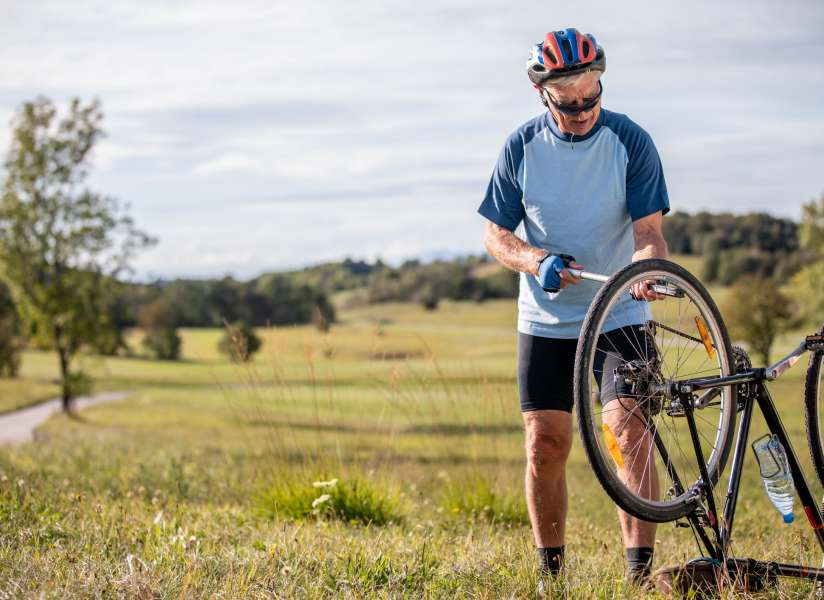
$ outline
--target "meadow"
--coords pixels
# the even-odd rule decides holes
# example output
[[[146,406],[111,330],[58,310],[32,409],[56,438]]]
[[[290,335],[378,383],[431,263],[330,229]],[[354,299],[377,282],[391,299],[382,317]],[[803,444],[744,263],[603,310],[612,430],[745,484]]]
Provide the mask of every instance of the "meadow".
[[[183,330],[184,360],[166,363],[135,358],[83,357],[83,366],[98,379],[97,389],[132,391],[128,399],[84,410],[77,419],[56,416],[38,430],[36,443],[0,449],[0,597],[65,598],[314,598],[337,597],[536,598],[534,546],[523,502],[523,441],[515,382],[515,304],[510,300],[478,304],[442,302],[435,312],[402,303],[346,310],[328,334],[306,327],[261,329],[264,346],[251,365],[234,365],[216,352],[219,330]],[[568,468],[570,512],[567,530],[568,574],[550,589],[551,595],[578,598],[660,597],[623,583],[623,551],[614,506],[594,479],[577,438]],[[764,494],[753,459],[748,457],[733,546],[736,556],[819,564],[822,559],[798,504],[795,524],[785,525]],[[53,395],[56,364],[52,354],[27,351],[20,381],[0,381],[0,395],[7,406]],[[807,464],[801,409],[805,360],[771,388],[803,461]],[[689,531],[666,523],[659,526],[655,566],[682,562],[699,554]],[[812,596],[813,585],[784,579],[778,588],[758,597],[789,598]],[[797,343],[798,332],[781,337],[775,356]],[[767,430],[757,415],[752,438]]]

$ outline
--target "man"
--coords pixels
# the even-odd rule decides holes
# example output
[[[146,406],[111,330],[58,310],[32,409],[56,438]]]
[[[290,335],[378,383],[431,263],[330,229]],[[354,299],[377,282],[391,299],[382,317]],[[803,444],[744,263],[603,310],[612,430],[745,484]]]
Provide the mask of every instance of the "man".
[[[662,217],[670,208],[660,159],[649,135],[626,116],[601,109],[601,76],[605,70],[605,54],[592,35],[583,35],[575,29],[548,32],[542,42],[533,47],[527,67],[529,77],[548,111],[522,125],[509,137],[499,157],[479,212],[486,220],[485,245],[490,254],[508,268],[521,272],[518,329],[518,385],[525,432],[527,463],[525,485],[527,503],[542,572],[556,575],[563,566],[567,501],[565,465],[571,447],[574,355],[582,322],[598,285],[574,279],[566,268],[570,266],[610,275],[633,260],[666,256],[667,248],[661,232]],[[618,511],[629,565],[628,579],[640,583],[650,574],[656,526]],[[656,295],[640,283],[631,290],[635,297],[653,301]],[[657,493],[657,481],[653,481],[651,493]],[[513,232],[521,225],[521,237]]]

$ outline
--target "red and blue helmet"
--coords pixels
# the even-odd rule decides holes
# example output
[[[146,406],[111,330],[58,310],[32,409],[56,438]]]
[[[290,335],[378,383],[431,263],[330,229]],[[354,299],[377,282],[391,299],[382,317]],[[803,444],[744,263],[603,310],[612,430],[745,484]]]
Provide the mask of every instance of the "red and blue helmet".
[[[548,81],[588,70],[605,71],[606,62],[604,49],[597,45],[594,35],[588,34],[582,34],[575,28],[548,32],[543,41],[532,47],[530,57],[527,62],[528,75],[533,84],[540,86]]]

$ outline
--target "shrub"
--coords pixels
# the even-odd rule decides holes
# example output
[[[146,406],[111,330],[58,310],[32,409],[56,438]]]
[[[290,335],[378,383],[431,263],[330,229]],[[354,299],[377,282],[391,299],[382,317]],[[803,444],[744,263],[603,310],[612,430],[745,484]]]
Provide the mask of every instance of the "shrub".
[[[143,307],[138,316],[138,323],[146,333],[142,345],[157,358],[163,360],[174,360],[179,357],[181,348],[181,340],[177,333],[176,328],[178,318],[176,310],[170,301],[164,298],[157,299]]]
[[[16,377],[20,363],[20,353],[23,347],[23,340],[20,335],[21,325],[15,306],[12,300],[10,290],[0,281],[0,377]]]
[[[16,378],[20,365],[20,352],[22,348],[22,343],[9,324],[6,320],[0,320],[0,377]]]
[[[93,381],[91,377],[83,371],[77,370],[73,370],[68,375],[66,379],[66,384],[68,387],[69,393],[72,398],[90,394],[93,389]]]
[[[174,328],[154,328],[147,331],[142,343],[144,348],[154,355],[158,360],[175,360],[179,358],[182,344],[181,339]]]
[[[433,311],[437,309],[439,302],[439,297],[434,287],[430,284],[426,284],[417,295],[417,300],[424,309],[428,311]]]
[[[367,481],[355,478],[343,481],[335,479],[310,483],[293,479],[281,480],[258,498],[257,504],[260,514],[268,518],[287,518],[299,520],[311,518],[334,519],[353,524],[383,525],[402,520],[397,501],[391,496],[376,488]]]
[[[512,526],[529,525],[528,513],[522,494],[495,489],[487,478],[479,474],[476,474],[456,481],[449,481],[442,490],[440,496],[440,506],[450,515],[457,518],[467,518],[471,520],[480,520]]]
[[[99,334],[91,345],[94,351],[98,354],[104,356],[115,356],[122,352],[129,355],[129,348],[124,339],[122,329],[111,328]]]
[[[228,356],[235,362],[246,362],[251,360],[253,356],[260,348],[262,343],[252,327],[248,323],[240,321],[233,324],[225,323],[225,331],[223,336],[218,343],[218,351]]]

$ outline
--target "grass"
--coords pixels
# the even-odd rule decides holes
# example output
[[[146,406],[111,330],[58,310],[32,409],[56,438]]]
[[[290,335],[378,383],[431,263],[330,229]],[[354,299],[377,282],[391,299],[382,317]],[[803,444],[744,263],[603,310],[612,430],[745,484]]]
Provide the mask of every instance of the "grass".
[[[440,506],[447,514],[459,519],[467,519],[471,521],[481,521],[508,526],[521,526],[530,525],[523,494],[514,491],[511,486],[498,485],[479,473],[461,475],[458,480],[452,482],[444,472],[442,477],[447,480],[442,488],[439,500]]]
[[[60,387],[54,382],[33,379],[29,379],[24,371],[19,379],[0,379],[0,414],[16,410],[42,402],[55,397],[59,394]]]
[[[57,416],[40,429],[40,444],[0,448],[0,597],[224,597],[228,598],[419,597],[525,598],[535,596],[534,549],[522,499],[523,443],[514,379],[515,303],[502,301],[479,304],[444,302],[435,313],[400,304],[342,311],[340,324],[326,335],[307,327],[262,330],[264,347],[251,365],[232,365],[214,351],[220,330],[184,330],[184,360],[174,364],[135,359],[84,357],[84,367],[100,378],[99,389],[134,389],[129,399],[84,410],[81,421]],[[569,461],[568,578],[551,592],[577,598],[657,597],[625,586],[623,552],[614,507],[594,479],[577,438]],[[752,459],[747,460],[733,546],[737,555],[818,565],[820,555],[796,505],[797,522],[787,527],[765,497]],[[804,463],[800,392],[804,370],[798,366],[771,388]],[[671,564],[697,556],[689,531],[662,524],[658,529],[656,565]],[[50,355],[30,351],[24,358],[22,382],[53,381],[56,367]],[[810,596],[812,585],[786,580],[762,598]],[[762,419],[754,419],[752,437],[767,431]],[[776,354],[793,346],[793,336],[781,338]]]
[[[385,493],[381,487],[376,486],[365,479],[352,478],[342,481],[337,478],[316,481],[280,479],[265,493],[258,497],[257,502],[260,514],[275,520],[282,518],[289,518],[295,520],[304,520],[309,518],[337,520],[351,524],[383,526],[389,523],[397,523],[401,521],[401,512],[396,499]]]

